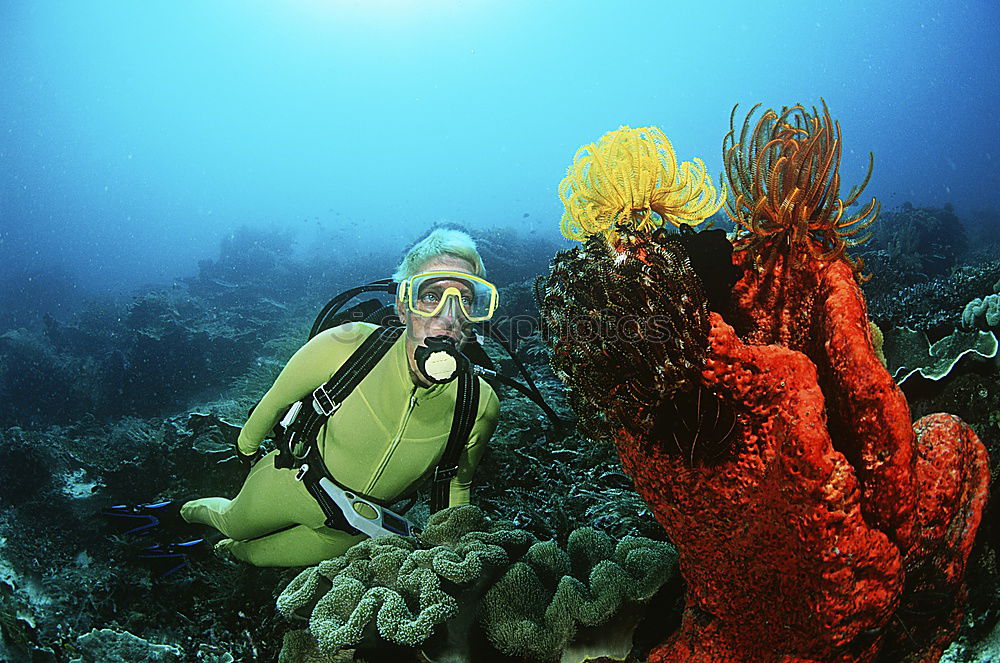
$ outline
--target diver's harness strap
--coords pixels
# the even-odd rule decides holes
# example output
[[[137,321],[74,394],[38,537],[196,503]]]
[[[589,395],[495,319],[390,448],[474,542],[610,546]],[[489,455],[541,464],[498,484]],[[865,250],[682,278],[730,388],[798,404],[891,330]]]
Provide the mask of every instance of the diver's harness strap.
[[[470,369],[460,372],[458,378],[456,405],[448,441],[441,459],[435,469],[431,488],[430,511],[434,513],[448,506],[450,494],[450,481],[457,475],[459,455],[467,443],[474,423],[479,401],[479,379]]]
[[[275,458],[275,467],[280,469],[297,467],[305,460],[308,453],[315,446],[319,431],[331,415],[337,411],[343,401],[386,354],[404,330],[398,327],[381,327],[368,336],[344,363],[331,379],[292,405],[278,427],[277,446],[278,454]]]
[[[398,515],[378,505],[376,500],[352,491],[338,482],[327,469],[316,444],[320,430],[350,394],[386,354],[405,329],[401,327],[381,327],[366,338],[329,381],[292,405],[276,429],[277,453],[274,460],[275,467],[281,469],[297,469],[296,479],[301,481],[323,510],[326,526],[353,534],[362,533],[373,535],[371,531],[355,527],[350,521],[360,522],[351,511],[351,506],[358,502],[366,502],[378,510],[384,533],[409,533],[408,523]],[[448,505],[450,479],[457,474],[459,456],[467,443],[478,410],[479,392],[478,378],[469,371],[463,371],[458,378],[458,392],[451,430],[446,448],[433,473],[431,513],[444,508]],[[400,520],[404,523],[391,528],[390,522]]]

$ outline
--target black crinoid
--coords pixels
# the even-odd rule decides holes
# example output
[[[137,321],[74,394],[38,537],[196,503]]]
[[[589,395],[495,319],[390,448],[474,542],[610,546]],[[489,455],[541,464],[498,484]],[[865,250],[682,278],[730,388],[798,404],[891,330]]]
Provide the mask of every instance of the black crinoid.
[[[732,265],[732,248],[721,229],[699,232],[684,228],[680,234],[657,230],[650,234],[618,226],[614,245],[602,233],[591,236],[584,245],[559,253],[553,262],[551,274],[537,289],[546,337],[552,348],[552,366],[557,375],[570,387],[572,403],[585,433],[595,439],[611,439],[622,433],[662,445],[667,452],[680,454],[688,464],[710,463],[724,456],[737,421],[729,405],[700,385],[700,373],[709,352],[710,310],[725,311],[738,275]]]

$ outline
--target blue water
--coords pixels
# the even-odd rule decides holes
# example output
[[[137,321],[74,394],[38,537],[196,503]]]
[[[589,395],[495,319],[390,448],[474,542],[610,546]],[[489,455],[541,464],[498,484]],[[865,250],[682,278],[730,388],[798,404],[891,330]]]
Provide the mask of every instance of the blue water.
[[[561,206],[555,190],[577,148],[624,124],[661,126],[683,159],[702,157],[716,177],[721,169],[721,144],[732,106],[828,103],[844,134],[843,183],[861,180],[870,150],[876,155],[870,192],[890,208],[909,200],[917,205],[953,204],[961,216],[999,204],[1000,5],[994,2],[606,2],[519,0],[358,0],[53,2],[5,0],[0,10],[0,275],[58,268],[83,289],[120,289],[190,274],[239,225],[292,230],[299,250],[366,252],[374,243],[397,250],[443,219],[476,229],[500,224],[557,238]]]

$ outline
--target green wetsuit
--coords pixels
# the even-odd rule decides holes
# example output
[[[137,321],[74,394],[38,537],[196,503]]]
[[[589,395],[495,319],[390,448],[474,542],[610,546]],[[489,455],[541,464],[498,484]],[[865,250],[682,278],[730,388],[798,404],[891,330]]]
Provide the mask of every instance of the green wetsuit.
[[[456,398],[457,382],[418,388],[410,377],[404,334],[348,397],[320,431],[317,444],[329,471],[344,486],[386,503],[408,496],[430,476],[444,450],[450,431]],[[180,511],[185,521],[210,525],[230,538],[219,543],[236,557],[258,566],[309,566],[338,555],[366,537],[325,527],[322,510],[301,482],[295,480],[295,470],[274,468],[272,452],[255,464],[236,498],[202,498],[185,503]],[[349,356],[376,327],[365,323],[351,323],[320,333],[294,354],[245,424],[238,441],[241,452],[251,455],[292,404],[329,380]],[[469,503],[473,473],[495,428],[499,409],[498,398],[489,385],[481,381],[478,413],[470,438],[460,457],[458,474],[450,483],[450,505]]]

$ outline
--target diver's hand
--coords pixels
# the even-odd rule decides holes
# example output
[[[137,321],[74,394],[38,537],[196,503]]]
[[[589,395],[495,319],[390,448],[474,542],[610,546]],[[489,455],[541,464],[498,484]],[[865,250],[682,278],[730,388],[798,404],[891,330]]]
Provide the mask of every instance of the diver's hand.
[[[235,453],[236,457],[248,474],[253,465],[263,456],[263,451],[259,448],[251,454],[249,455],[242,453],[238,445],[235,445]]]

